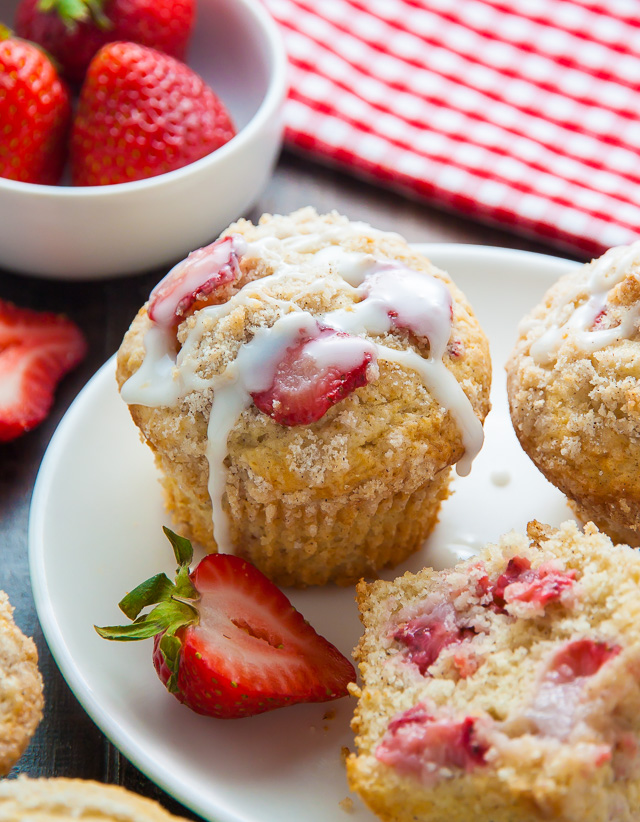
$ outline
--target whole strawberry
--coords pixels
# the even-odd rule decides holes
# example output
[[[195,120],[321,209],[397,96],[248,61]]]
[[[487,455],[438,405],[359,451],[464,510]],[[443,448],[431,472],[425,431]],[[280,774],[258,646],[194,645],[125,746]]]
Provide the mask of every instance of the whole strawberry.
[[[40,44],[56,59],[66,77],[72,82],[81,83],[93,56],[107,41],[128,40],[155,48],[183,60],[195,17],[195,0],[20,0],[15,17],[16,31],[20,36]]]
[[[66,142],[71,112],[68,92],[51,61],[39,47],[16,38],[4,27],[0,25],[0,176],[24,182],[54,185],[59,181],[66,158]]]
[[[198,713],[221,718],[240,718],[303,702],[322,702],[346,696],[348,683],[355,680],[354,667],[340,652],[309,625],[281,591],[251,564],[236,556],[221,554],[208,555],[189,573],[193,552],[189,541],[164,528],[179,565],[174,584],[163,573],[154,576],[130,592],[120,603],[120,609],[133,621],[130,625],[95,628],[103,638],[114,640],[134,640],[154,637],[154,664],[161,680],[176,698]],[[147,615],[139,616],[142,609],[150,605],[156,605]]]
[[[228,141],[236,133],[225,107],[203,80],[183,63],[156,50],[128,42],[116,42],[104,46],[92,60],[82,87],[72,130],[71,146],[72,178],[75,185],[107,185],[151,177],[182,167],[210,153]]]

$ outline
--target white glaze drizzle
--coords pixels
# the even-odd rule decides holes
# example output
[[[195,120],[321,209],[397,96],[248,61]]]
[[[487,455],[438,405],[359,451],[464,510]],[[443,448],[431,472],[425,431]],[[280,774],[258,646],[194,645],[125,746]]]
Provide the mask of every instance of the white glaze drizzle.
[[[327,337],[321,337],[311,341],[305,345],[304,354],[313,358],[319,370],[327,370],[333,367],[338,367],[341,371],[349,372],[363,363],[365,354],[370,354],[372,358],[376,360],[378,346],[358,336],[342,336],[337,334]]]
[[[459,475],[464,477],[469,473],[472,462],[482,446],[484,437],[483,428],[461,386],[443,361],[451,330],[451,296],[445,285],[435,278],[394,263],[374,260],[366,265],[351,267],[351,271],[362,271],[362,280],[356,291],[361,300],[348,309],[341,309],[325,314],[324,321],[330,326],[358,336],[367,333],[386,334],[394,327],[394,319],[389,313],[391,308],[402,320],[402,326],[408,326],[417,334],[429,340],[429,357],[425,358],[412,350],[399,350],[378,344],[378,358],[396,363],[418,373],[432,395],[455,419],[460,429],[465,452],[455,467]]]
[[[267,390],[272,383],[276,369],[287,349],[296,343],[304,330],[311,336],[317,328],[317,321],[307,312],[293,312],[280,318],[269,328],[258,328],[251,341],[241,347],[234,361],[230,363],[222,374],[214,378],[214,396],[209,421],[206,454],[209,466],[208,489],[212,505],[212,517],[216,542],[220,550],[232,552],[229,524],[222,507],[222,501],[226,485],[226,472],[224,464],[228,451],[227,445],[229,435],[241,414],[251,403],[251,394]]]
[[[379,346],[379,357],[416,371],[420,376],[434,397],[445,410],[449,410],[460,427],[465,452],[456,465],[456,470],[459,476],[466,476],[470,471],[473,460],[482,447],[484,436],[482,425],[474,414],[468,399],[454,376],[442,362],[431,358],[425,359],[415,352],[410,350],[405,351]]]
[[[305,349],[323,368],[336,363],[348,369],[362,360],[365,348],[384,361],[394,362],[418,374],[438,403],[451,413],[459,426],[466,452],[457,465],[459,475],[466,475],[483,442],[483,429],[459,383],[442,362],[451,331],[451,296],[445,284],[430,275],[416,272],[400,264],[357,252],[346,252],[335,244],[358,234],[358,223],[347,226],[333,226],[322,232],[299,237],[263,238],[246,245],[244,255],[262,258],[275,269],[273,274],[247,284],[226,303],[200,309],[178,355],[172,359],[174,335],[167,327],[153,326],[144,336],[145,357],[141,368],[123,385],[122,396],[128,403],[150,406],[172,406],[192,391],[211,391],[214,397],[208,426],[207,458],[209,465],[208,491],[211,498],[214,535],[220,551],[233,552],[228,522],[222,507],[227,477],[224,463],[228,453],[227,440],[241,413],[251,404],[251,394],[266,390],[271,384],[277,367],[287,349],[297,341],[304,330],[312,337],[318,323],[357,336],[349,338],[331,337],[310,343]],[[259,305],[268,300],[284,313],[271,327],[257,329],[251,341],[243,345],[222,373],[206,379],[197,374],[193,353],[211,320],[219,320],[240,305]],[[315,249],[313,263],[328,267],[350,285],[361,300],[349,308],[338,310],[314,317],[292,301],[276,299],[266,291],[300,269],[284,260],[286,252],[310,253]],[[427,359],[411,350],[398,350],[362,339],[365,333],[385,334],[394,326],[393,314],[409,320],[401,323],[429,341],[430,354]],[[190,293],[198,286],[189,281]]]
[[[606,306],[608,292],[616,285],[622,281],[633,263],[640,261],[640,241],[628,246],[623,246],[610,249],[593,264],[586,288],[588,299],[575,309],[567,321],[560,325],[554,324],[545,331],[530,347],[530,353],[536,363],[544,365],[552,362],[564,341],[570,337],[577,347],[586,353],[591,353],[628,337],[633,331],[640,316],[640,304],[625,312],[620,325],[609,329],[596,329],[590,330],[598,316]],[[584,285],[580,280],[566,298],[563,305],[574,302],[584,290]]]
[[[121,397],[129,404],[136,404],[150,407],[165,406],[172,407],[184,395],[184,391],[180,374],[176,367],[175,337],[159,326],[153,324],[143,337],[144,358],[140,367],[121,387]]]

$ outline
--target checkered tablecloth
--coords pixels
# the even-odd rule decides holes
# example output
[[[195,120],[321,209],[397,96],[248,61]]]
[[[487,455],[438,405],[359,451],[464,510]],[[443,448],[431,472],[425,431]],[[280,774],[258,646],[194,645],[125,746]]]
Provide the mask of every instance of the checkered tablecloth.
[[[286,108],[287,144],[331,164],[457,212],[543,240],[585,256],[599,254],[604,248],[638,239],[640,231],[640,0],[263,0],[282,30],[290,61],[291,90]]]

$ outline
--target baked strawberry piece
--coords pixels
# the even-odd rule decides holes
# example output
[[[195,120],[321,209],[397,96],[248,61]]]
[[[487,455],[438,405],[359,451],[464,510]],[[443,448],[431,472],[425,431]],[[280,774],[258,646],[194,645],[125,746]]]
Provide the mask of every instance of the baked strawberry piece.
[[[104,45],[91,61],[81,91],[71,133],[72,183],[82,186],[116,184],[151,177],[180,168],[209,154],[229,141],[235,135],[235,129],[225,106],[203,80],[185,64],[157,50],[131,42],[120,41]]]
[[[198,713],[220,718],[244,717],[303,702],[323,702],[347,695],[347,685],[355,679],[354,667],[335,647],[316,632],[279,589],[252,565],[236,556],[221,554],[206,556],[190,574],[189,567],[193,557],[191,543],[165,528],[179,565],[175,583],[161,573],[143,583],[121,600],[120,607],[134,623],[119,627],[96,628],[101,637],[113,640],[133,640],[154,637],[153,661],[158,675],[170,693]],[[149,605],[156,606],[142,618],[140,612]]]
[[[15,28],[20,37],[39,43],[54,58],[68,80],[78,83],[82,82],[91,59],[100,48],[109,42],[117,40],[132,41],[164,52],[180,60],[184,59],[195,18],[195,0],[73,0],[20,0],[15,14]]]
[[[22,182],[50,185],[58,184],[66,158],[66,144],[71,116],[69,93],[48,56],[37,46],[12,36],[7,28],[0,25],[0,137],[0,176]]]
[[[246,245],[243,239],[238,234],[220,239],[209,245],[191,252],[187,257],[172,268],[169,272],[154,288],[149,296],[148,313],[150,319],[159,327],[175,329],[190,313],[214,302],[221,302],[230,295],[228,287],[236,283],[241,274],[239,262]]]
[[[34,311],[0,300],[0,442],[9,441],[37,426],[47,415],[53,402],[55,388],[62,377],[81,362],[86,352],[86,343],[80,330],[68,318],[51,313]]]
[[[350,785],[381,818],[401,822],[467,821],[472,807],[474,822],[505,822],[509,820],[583,822],[636,819],[640,777],[640,624],[636,616],[640,592],[640,556],[627,546],[615,546],[591,524],[583,535],[572,522],[555,529],[531,522],[527,537],[511,533],[470,560],[439,573],[429,569],[391,582],[360,583],[357,594],[366,631],[356,651],[364,682],[353,724],[358,751],[347,760]]]
[[[313,321],[302,324],[279,356],[265,387],[249,386],[251,397],[257,408],[280,424],[289,426],[308,425],[321,419],[327,410],[359,387],[366,385],[373,374],[376,355],[374,346],[359,338]],[[177,329],[178,325],[194,312],[211,305],[217,305],[227,300],[237,291],[242,274],[240,260],[247,251],[247,244],[240,234],[232,234],[191,253],[168,273],[151,292],[148,304],[148,315],[157,328]]]
[[[256,407],[280,424],[290,426],[311,424],[321,419],[330,408],[357,389],[367,384],[373,371],[370,367],[377,361],[374,347],[360,338],[316,323],[309,328],[304,328],[295,343],[286,349],[275,369],[268,388],[251,394]]]

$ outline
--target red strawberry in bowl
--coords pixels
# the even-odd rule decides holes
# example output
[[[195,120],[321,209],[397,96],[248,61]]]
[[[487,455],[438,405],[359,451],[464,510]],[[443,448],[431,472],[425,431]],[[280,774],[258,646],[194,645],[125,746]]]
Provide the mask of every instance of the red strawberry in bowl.
[[[235,128],[223,104],[199,76],[183,63],[154,49],[128,42],[114,42],[103,47],[92,60],[81,90],[71,138],[72,179],[75,185],[101,185],[121,183],[151,177],[180,168],[205,156],[223,145],[235,135]]]
[[[15,27],[20,36],[38,43],[54,57],[68,80],[81,83],[91,59],[102,46],[111,41],[122,40],[137,42],[164,52],[178,59],[183,59],[195,19],[195,0],[21,0],[16,10]]]
[[[66,156],[66,139],[70,123],[71,111],[68,90],[59,77],[53,64],[40,48],[12,36],[8,29],[0,24],[0,176],[22,182],[54,185],[60,180]]]
[[[240,718],[303,702],[322,702],[346,696],[348,683],[355,680],[354,667],[340,652],[309,625],[281,591],[251,564],[236,556],[224,554],[209,554],[189,573],[193,552],[189,541],[164,528],[179,565],[174,583],[164,573],[154,576],[130,592],[120,603],[120,609],[133,621],[130,625],[95,628],[102,638],[113,640],[132,640],[154,638],[154,665],[161,680],[176,698],[198,713],[219,718]],[[150,604],[155,606],[147,615],[140,616],[141,611]]]
[[[80,330],[67,318],[47,312],[38,312],[16,306],[0,300],[0,442],[7,442],[32,429],[45,418],[52,404],[54,391],[59,380],[82,360],[86,352],[86,343]]]

